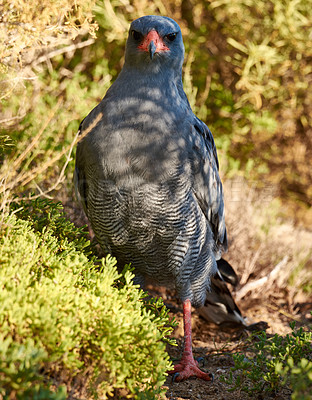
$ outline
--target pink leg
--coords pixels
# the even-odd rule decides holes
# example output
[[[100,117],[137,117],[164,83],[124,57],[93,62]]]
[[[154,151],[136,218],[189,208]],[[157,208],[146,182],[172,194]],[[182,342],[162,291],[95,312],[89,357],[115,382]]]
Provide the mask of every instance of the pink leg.
[[[167,372],[170,374],[177,374],[175,381],[181,381],[193,376],[206,380],[206,381],[213,380],[213,376],[209,373],[205,373],[198,368],[198,363],[194,360],[192,350],[192,338],[191,315],[191,303],[188,299],[183,302],[183,310],[184,332],[184,349],[182,358],[179,364],[175,365],[174,370]]]

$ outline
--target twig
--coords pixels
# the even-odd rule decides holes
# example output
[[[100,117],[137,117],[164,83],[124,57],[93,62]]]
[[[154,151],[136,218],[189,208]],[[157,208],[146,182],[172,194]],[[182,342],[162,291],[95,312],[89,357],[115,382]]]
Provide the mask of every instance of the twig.
[[[15,169],[19,166],[26,156],[34,147],[38,142],[40,137],[46,129],[49,124],[59,108],[62,101],[62,98],[60,98],[57,103],[55,107],[53,109],[45,123],[41,129],[26,148],[14,162],[13,164],[13,168]]]
[[[42,128],[38,133],[32,140],[25,150],[11,163],[9,164],[0,177],[0,180],[7,178],[8,172],[12,180],[8,183],[6,188],[0,186],[0,194],[6,190],[14,188],[17,184],[30,174],[32,171],[24,173],[17,174],[17,169],[21,163],[38,142],[41,136],[51,121],[60,105],[62,99],[59,99],[57,104],[51,112]]]
[[[12,117],[0,120],[0,124],[2,124],[10,122],[15,120],[19,120],[25,117],[26,115],[26,113]]]
[[[264,247],[264,243],[261,243],[258,249],[257,250],[248,265],[246,260],[245,269],[240,280],[241,284],[244,285],[247,281],[249,277],[254,270],[256,263],[260,255],[262,250]]]
[[[45,171],[45,170],[51,166],[61,158],[71,148],[85,137],[97,124],[101,119],[103,115],[100,112],[97,117],[89,126],[83,133],[83,134],[77,137],[77,135],[76,134],[77,139],[75,140],[58,154],[48,162],[43,165],[38,167],[31,171],[21,184],[23,187],[27,184],[32,180],[38,175]]]
[[[79,135],[79,130],[76,134],[67,154],[66,159],[59,176],[56,182],[50,187],[47,190],[43,191],[40,187],[40,186],[36,184],[36,186],[39,192],[39,194],[28,197],[27,200],[33,200],[41,196],[51,199],[53,198],[48,194],[55,190],[59,184],[63,183],[65,176],[65,171],[67,166],[71,160],[71,155],[74,147],[77,142],[77,139]]]
[[[270,280],[274,280],[281,269],[287,264],[289,257],[286,255],[273,269],[269,274],[255,281],[249,283],[244,286],[237,292],[235,296],[236,300],[240,300],[242,298],[250,291],[260,287],[267,283]]]
[[[289,313],[282,308],[276,306],[268,303],[263,304],[268,308],[270,308],[275,311],[279,312],[280,314],[284,315],[288,318],[295,320],[298,322],[302,321],[301,320],[301,318],[295,316]]]
[[[37,176],[43,172],[51,166],[61,158],[64,154],[68,153],[66,159],[65,163],[58,178],[56,183],[51,186],[50,188],[45,191],[39,188],[40,193],[37,195],[25,198],[19,198],[14,201],[18,201],[34,199],[43,195],[45,196],[57,187],[59,183],[63,181],[65,170],[71,158],[71,154],[74,146],[84,138],[100,121],[104,114],[100,113],[99,114],[90,125],[86,128],[82,134],[78,131],[70,145],[66,147],[59,153],[55,157],[50,159],[50,161],[42,165],[37,167],[27,173],[20,176],[12,183],[2,191],[0,187],[0,193],[13,188],[16,184],[22,181],[20,184],[23,186],[27,184],[31,181]]]
[[[35,66],[48,60],[56,56],[76,50],[90,45],[94,43],[95,39],[92,38],[80,43],[70,45],[66,47],[52,51],[51,52],[40,57],[30,65]]]
[[[32,80],[36,80],[39,78],[36,76],[30,77],[20,76],[16,76],[16,77],[0,81],[2,82],[0,83],[6,83],[18,81]]]

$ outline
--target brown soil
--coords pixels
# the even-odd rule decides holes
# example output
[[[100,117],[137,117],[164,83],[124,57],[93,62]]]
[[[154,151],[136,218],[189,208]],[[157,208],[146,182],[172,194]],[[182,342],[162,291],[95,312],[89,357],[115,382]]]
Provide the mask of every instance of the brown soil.
[[[294,227],[291,221],[279,220],[278,211],[274,210],[274,198],[255,193],[245,181],[236,180],[224,182],[227,226],[229,239],[229,252],[225,256],[237,273],[241,281],[236,290],[229,288],[248,324],[264,321],[268,324],[267,333],[284,335],[290,332],[289,322],[296,320],[297,324],[311,327],[312,321],[311,317],[312,305],[311,292],[312,270],[311,250],[312,232],[298,227]],[[167,390],[167,398],[171,400],[215,399],[220,400],[243,400],[249,398],[247,394],[239,390],[228,392],[229,386],[220,379],[222,375],[227,376],[234,363],[231,354],[240,351],[247,352],[247,339],[251,335],[249,331],[220,327],[203,319],[193,309],[193,351],[195,357],[204,357],[205,363],[203,370],[214,374],[214,382],[207,382],[192,378],[184,382],[175,383],[169,375],[164,386]],[[181,358],[183,343],[183,325],[181,304],[177,298],[174,291],[158,287],[149,287],[151,294],[163,297],[164,301],[171,309],[171,313],[179,324],[174,333],[179,347],[168,346],[168,352],[174,363]],[[235,295],[250,282],[254,282],[264,277],[269,277],[270,273],[286,255],[286,263],[277,275],[268,279],[266,283],[258,286],[237,299]],[[65,208],[68,215],[78,225],[86,224],[87,220],[80,208],[71,200]],[[263,393],[252,396],[256,399],[269,399],[282,400],[291,399],[291,391],[282,388],[279,393],[271,394]],[[310,285],[308,294],[301,289],[306,285]]]
[[[232,400],[249,399],[248,395],[240,390],[229,392],[230,386],[222,381],[221,376],[228,376],[231,368],[234,364],[231,354],[240,351],[247,352],[248,338],[252,335],[248,330],[218,326],[203,319],[193,310],[192,322],[193,330],[193,346],[194,358],[203,357],[205,362],[201,369],[206,372],[212,372],[214,376],[214,382],[206,382],[195,378],[191,378],[183,382],[172,382],[172,377],[168,376],[165,386],[167,390],[167,398],[171,400],[216,399]],[[266,321],[269,326],[266,331],[268,335],[276,333],[283,335],[290,332],[289,321],[298,320],[298,326],[311,324],[312,320],[309,312],[312,308],[312,302],[299,305],[292,315],[284,300],[272,297],[263,304],[263,299],[247,299],[239,303],[243,315],[247,317],[248,322]],[[177,338],[178,347],[168,346],[168,352],[174,364],[181,358],[183,346],[183,330],[182,309],[177,299],[173,298],[171,292],[153,288],[153,294],[161,294],[166,304],[178,307],[169,313],[180,323],[173,334]],[[255,395],[255,399],[268,399],[285,400],[291,398],[291,392],[286,388],[281,388],[279,392],[274,394],[263,393]]]

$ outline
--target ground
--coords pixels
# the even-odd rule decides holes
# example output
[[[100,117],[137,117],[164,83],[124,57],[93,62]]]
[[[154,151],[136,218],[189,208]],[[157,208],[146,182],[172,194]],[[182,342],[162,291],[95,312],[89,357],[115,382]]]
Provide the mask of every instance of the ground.
[[[311,249],[312,231],[298,226],[294,226],[293,222],[279,217],[281,209],[277,200],[251,188],[244,180],[225,181],[224,187],[226,210],[226,219],[229,241],[229,250],[225,257],[231,264],[239,277],[241,283],[235,288],[229,288],[239,308],[249,324],[265,321],[268,325],[266,332],[270,335],[276,334],[285,335],[291,331],[289,323],[296,320],[299,326],[311,327],[312,323],[311,315],[312,307],[311,293],[312,269]],[[215,399],[220,400],[242,400],[250,398],[242,391],[228,392],[229,386],[220,379],[221,375],[226,375],[233,365],[231,354],[241,350],[245,352],[247,340],[250,335],[249,330],[236,330],[220,327],[201,318],[194,309],[192,318],[193,330],[193,350],[195,357],[203,357],[206,365],[201,369],[214,373],[214,383],[192,379],[178,383],[173,382],[169,376],[166,382],[167,398],[171,400]],[[171,314],[179,323],[174,333],[179,347],[168,346],[168,352],[174,363],[181,358],[183,344],[182,340],[183,334],[182,307],[173,290],[157,287],[149,287],[151,294],[162,297],[171,310]],[[86,224],[87,220],[80,208],[73,201],[65,206],[68,216],[78,225]],[[291,398],[291,393],[286,389],[273,395],[263,394],[254,397],[258,400],[263,399],[287,400]],[[242,293],[250,282],[253,286],[248,292]],[[90,227],[90,237],[94,236]]]
[[[166,397],[171,400],[193,400],[197,399],[208,400],[212,399],[225,400],[242,400],[251,398],[245,393],[238,390],[231,392],[227,391],[230,387],[219,378],[223,375],[227,375],[230,369],[234,365],[231,353],[246,349],[247,340],[251,334],[248,330],[225,327],[223,328],[205,320],[193,309],[192,325],[193,329],[193,351],[195,357],[204,357],[205,365],[200,367],[206,372],[212,372],[214,376],[214,382],[207,382],[194,378],[179,383],[173,382],[169,375],[165,385],[167,392]],[[264,301],[260,298],[256,299],[248,298],[242,300],[238,305],[250,324],[265,320],[268,324],[266,331],[268,335],[276,333],[284,335],[290,332],[289,322],[296,320],[298,324],[306,326],[312,322],[310,311],[312,307],[312,302],[298,303],[293,311],[287,304],[286,294],[278,293]],[[164,288],[150,287],[152,294],[162,296],[165,302],[171,309],[170,313],[179,323],[174,333],[178,347],[168,346],[168,353],[174,363],[181,358],[183,346],[183,331],[182,308],[180,303],[173,292]],[[287,389],[281,389],[279,393],[271,394],[261,394],[254,397],[258,400],[265,399],[285,400],[291,398],[291,392]]]

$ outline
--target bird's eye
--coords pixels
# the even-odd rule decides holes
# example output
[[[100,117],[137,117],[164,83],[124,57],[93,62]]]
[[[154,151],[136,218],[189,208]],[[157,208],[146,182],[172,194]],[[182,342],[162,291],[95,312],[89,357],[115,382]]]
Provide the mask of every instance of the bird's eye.
[[[166,37],[168,40],[172,42],[173,41],[174,41],[177,35],[177,33],[169,33],[171,34],[167,34]]]
[[[131,34],[132,36],[135,41],[140,41],[138,40],[142,39],[143,35],[140,32],[133,30],[132,29]]]

